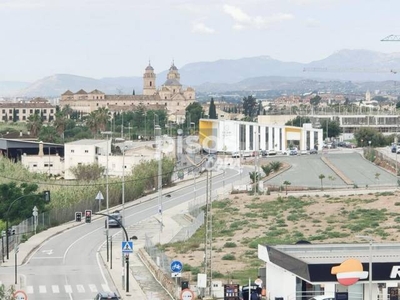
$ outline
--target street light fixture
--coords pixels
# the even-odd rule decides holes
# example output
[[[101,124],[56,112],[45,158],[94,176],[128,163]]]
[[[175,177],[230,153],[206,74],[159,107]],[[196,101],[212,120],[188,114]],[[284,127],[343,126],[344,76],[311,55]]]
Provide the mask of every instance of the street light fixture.
[[[356,237],[364,240],[369,242],[369,269],[368,273],[369,283],[369,300],[372,300],[372,278],[373,274],[372,269],[372,248],[373,238],[369,236],[359,235],[356,236]]]
[[[112,132],[110,131],[105,131],[100,133],[107,136],[106,151],[106,206],[107,214],[109,214],[109,177],[108,179],[109,173],[109,167],[108,163],[109,151],[109,138],[110,134],[112,137]],[[106,222],[107,225],[106,230],[106,234],[107,254],[107,263],[109,260],[109,246],[108,242],[109,238],[109,222]]]

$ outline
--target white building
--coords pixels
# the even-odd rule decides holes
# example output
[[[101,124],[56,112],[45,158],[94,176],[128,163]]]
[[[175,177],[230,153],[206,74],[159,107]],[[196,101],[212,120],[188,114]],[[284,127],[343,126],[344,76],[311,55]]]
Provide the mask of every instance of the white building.
[[[328,295],[333,298],[347,300],[380,299],[398,299],[400,280],[400,243],[390,243],[384,244],[371,242],[370,244],[313,244],[279,245],[275,246],[263,245],[258,245],[258,257],[265,262],[266,270],[266,287],[268,299],[297,300],[308,299],[316,295]],[[372,296],[370,297],[370,287]]]
[[[96,163],[108,170],[108,175],[121,177],[123,174],[127,176],[131,174],[134,167],[142,161],[147,161],[158,158],[157,151],[154,144],[144,144],[137,147],[137,142],[136,144],[130,141],[115,144],[116,147],[120,147],[122,153],[124,154],[113,155],[111,151],[111,138],[108,142],[108,157],[107,154],[107,140],[80,140],[65,144],[65,179],[73,179],[75,178],[70,169],[79,165]],[[167,141],[164,141],[162,150],[164,155],[173,156],[175,155],[174,147],[167,146]]]
[[[270,124],[263,124],[251,122],[224,120],[201,119],[200,124],[199,139],[201,146],[205,149],[209,148],[217,152],[224,152],[251,151],[268,150],[283,151],[287,149],[290,145],[297,146],[299,150],[305,150],[315,148],[322,149],[323,142],[322,129],[313,129],[311,124],[303,124],[303,127],[299,127]]]
[[[43,142],[39,142],[39,151],[37,155],[28,155],[24,152],[21,156],[21,163],[24,167],[28,168],[31,172],[44,173],[50,176],[58,176],[63,175],[64,171],[64,158],[57,153],[51,154],[52,150],[55,148],[46,144],[47,155],[44,154],[44,149]]]

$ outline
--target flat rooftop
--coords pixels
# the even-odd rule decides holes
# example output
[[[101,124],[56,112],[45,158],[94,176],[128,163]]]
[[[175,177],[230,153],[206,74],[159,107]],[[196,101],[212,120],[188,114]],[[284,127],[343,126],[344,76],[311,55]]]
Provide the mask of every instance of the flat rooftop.
[[[308,244],[284,245],[270,246],[286,254],[310,264],[335,263],[340,264],[345,259],[350,258],[355,258],[363,262],[369,262],[369,243],[362,243],[358,244]],[[372,243],[372,262],[389,262],[400,261],[400,243]]]

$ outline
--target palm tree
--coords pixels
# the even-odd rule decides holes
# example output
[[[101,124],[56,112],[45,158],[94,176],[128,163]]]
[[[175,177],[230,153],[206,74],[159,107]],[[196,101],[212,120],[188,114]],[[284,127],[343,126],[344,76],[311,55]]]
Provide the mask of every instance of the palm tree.
[[[36,111],[36,112],[28,117],[27,128],[29,132],[30,130],[31,135],[35,136],[35,138],[38,134],[43,123],[42,119],[39,112]]]
[[[98,130],[98,126],[97,119],[96,111],[93,111],[87,116],[86,121],[86,126],[91,130],[93,134],[96,134]]]
[[[325,175],[324,174],[320,174],[319,177],[319,178],[321,181],[321,189],[323,192],[323,180],[325,177]]]
[[[55,119],[53,123],[54,127],[55,127],[58,134],[62,136],[62,138],[64,138],[64,134],[66,123],[66,118],[63,112],[62,111],[58,111],[55,115]]]
[[[283,183],[285,186],[286,194],[287,196],[287,189],[288,185],[291,185],[291,182],[287,181],[284,181]]]
[[[73,110],[70,106],[71,105],[65,105],[62,109],[61,111],[63,115],[67,117],[67,119],[69,119],[71,114],[72,114]]]
[[[105,131],[107,127],[108,122],[110,118],[109,112],[107,108],[105,107],[100,107],[99,109],[95,111],[97,120],[97,128],[101,131]]]

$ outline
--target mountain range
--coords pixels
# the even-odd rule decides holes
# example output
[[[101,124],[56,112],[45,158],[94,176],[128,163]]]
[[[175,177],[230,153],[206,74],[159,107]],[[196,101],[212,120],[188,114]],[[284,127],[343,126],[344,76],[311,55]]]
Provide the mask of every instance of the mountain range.
[[[196,62],[187,64],[178,69],[181,75],[181,83],[186,86],[192,86],[199,92],[249,91],[260,90],[292,90],[296,87],[306,87],[313,90],[323,88],[332,90],[332,86],[348,85],[348,81],[357,82],[392,82],[398,80],[397,70],[400,70],[400,53],[392,53],[388,54],[366,50],[341,50],[324,59],[308,63],[286,62],[280,61],[267,56],[260,56],[231,60],[223,59],[212,62]],[[105,78],[97,79],[67,74],[56,74],[41,79],[32,83],[22,82],[0,82],[0,96],[42,97],[57,97],[67,90],[75,92],[81,89],[88,91],[97,89],[109,94],[132,94],[134,90],[137,95],[142,93],[142,76]],[[161,86],[165,81],[168,69],[157,74],[157,86]],[[380,88],[379,84],[373,86]]]

